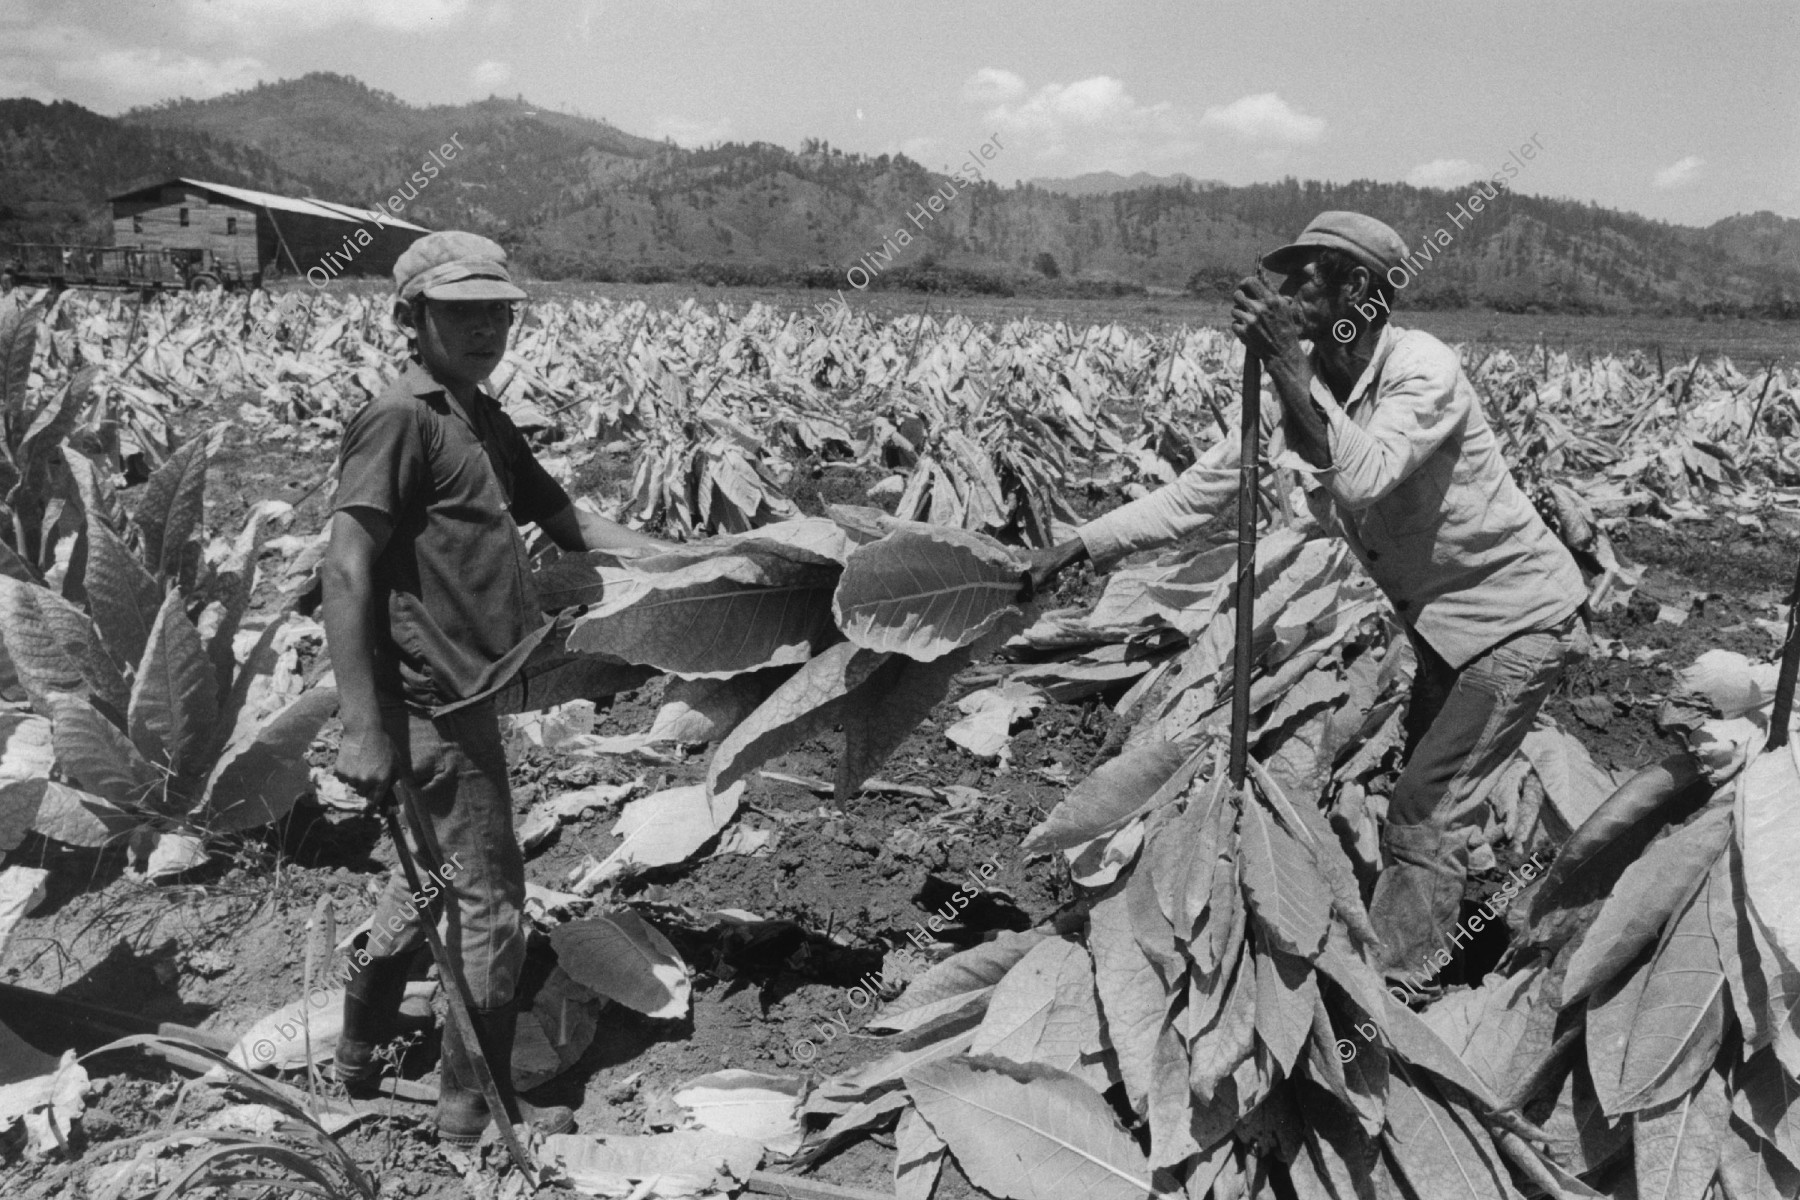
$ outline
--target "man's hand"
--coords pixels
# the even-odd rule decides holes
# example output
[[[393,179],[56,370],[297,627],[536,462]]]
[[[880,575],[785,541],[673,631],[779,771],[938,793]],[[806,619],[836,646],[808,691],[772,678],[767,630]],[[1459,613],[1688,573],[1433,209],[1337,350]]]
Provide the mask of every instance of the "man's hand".
[[[1251,350],[1267,362],[1301,354],[1301,335],[1289,302],[1259,278],[1252,276],[1244,279],[1234,293],[1231,321],[1233,334]]]
[[[1022,598],[1027,600],[1048,590],[1062,571],[1088,557],[1086,545],[1081,539],[1075,538],[1056,546],[1032,552],[1027,573],[1026,587],[1023,591]]]
[[[378,726],[361,730],[346,728],[341,739],[334,771],[336,775],[355,791],[379,807],[389,802],[392,795],[392,785],[402,770],[395,745],[384,729]]]

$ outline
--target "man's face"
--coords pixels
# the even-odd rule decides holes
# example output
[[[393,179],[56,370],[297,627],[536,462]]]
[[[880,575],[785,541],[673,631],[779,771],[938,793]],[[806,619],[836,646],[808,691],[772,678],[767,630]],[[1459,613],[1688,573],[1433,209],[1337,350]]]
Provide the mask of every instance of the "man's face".
[[[503,300],[483,301],[447,301],[426,299],[417,326],[420,357],[427,369],[442,382],[476,385],[487,379],[500,363],[505,351],[513,316],[512,303]]]
[[[1317,257],[1306,261],[1284,277],[1279,293],[1289,301],[1296,327],[1301,337],[1315,342],[1330,336],[1332,324],[1346,313],[1338,310],[1346,307],[1340,295],[1334,295],[1320,277]]]

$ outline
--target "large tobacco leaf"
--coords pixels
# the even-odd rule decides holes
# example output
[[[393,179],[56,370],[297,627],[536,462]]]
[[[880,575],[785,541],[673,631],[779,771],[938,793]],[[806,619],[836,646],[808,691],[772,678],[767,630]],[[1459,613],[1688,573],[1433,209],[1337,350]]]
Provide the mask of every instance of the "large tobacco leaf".
[[[1100,1018],[1095,997],[1095,970],[1086,948],[1067,938],[1048,938],[1032,947],[995,987],[969,1052],[974,1055],[994,1055],[1020,1063],[1040,1063],[1075,1074],[1102,1092],[1110,1083],[1105,1070],[1085,1061],[1088,1056],[1099,1057],[1101,1042]]]
[[[1018,554],[983,536],[938,526],[903,522],[880,540],[858,546],[848,554],[833,602],[838,623],[851,642],[870,651],[899,653],[928,662],[976,641],[1016,608],[1026,563]]]
[[[1723,1040],[1725,1019],[1724,974],[1710,916],[1710,890],[1698,886],[1678,920],[1668,932],[1651,963],[1627,1043],[1619,1077],[1619,1106],[1612,1111],[1629,1111],[1663,1103],[1690,1090],[1711,1067]]]
[[[1660,1200],[1702,1200],[1719,1166],[1721,1146],[1725,1142],[1730,1109],[1722,1079],[1710,1070],[1692,1090],[1657,1106],[1638,1112],[1634,1122],[1635,1167],[1638,1196]]]
[[[1700,886],[1732,837],[1731,811],[1716,808],[1654,845],[1647,854],[1625,870],[1612,894],[1576,948],[1561,987],[1561,1003],[1566,1006],[1586,996],[1629,964],[1642,950],[1658,941],[1669,921]]]
[[[91,509],[86,520],[86,563],[82,581],[93,620],[112,652],[121,660],[135,664],[141,660],[164,597],[162,588],[107,523]]]
[[[10,661],[38,712],[46,712],[51,693],[93,696],[123,715],[129,703],[129,691],[123,670],[108,650],[89,616],[45,587],[0,576],[0,632]]]
[[[192,591],[200,556],[198,538],[204,513],[204,497],[207,469],[207,440],[197,438],[176,450],[150,477],[133,519],[142,539],[143,562],[163,582],[176,584],[182,592]]]
[[[194,775],[206,765],[206,751],[219,719],[216,677],[202,638],[186,615],[180,593],[170,590],[156,614],[134,679],[128,711],[129,731],[133,743],[147,760],[166,769],[178,780]]]
[[[228,744],[213,766],[206,783],[200,824],[214,832],[234,832],[258,827],[284,816],[310,785],[310,769],[305,752],[338,707],[335,687],[317,686],[304,691],[241,739]]]
[[[983,1057],[932,1062],[909,1071],[904,1081],[922,1115],[949,1148],[972,1182],[985,1191],[1014,1200],[1062,1200],[1075,1195],[1091,1200],[1141,1200],[1151,1192],[1151,1172],[1143,1153],[1117,1124],[1101,1095],[1073,1075],[1037,1064],[1020,1065],[1001,1058]]]
[[[690,677],[720,678],[764,667],[799,664],[831,633],[831,601],[839,570],[836,566],[748,549],[687,561],[670,571],[649,570],[636,563],[612,572],[608,589],[591,610],[576,620],[568,638],[568,647]]]
[[[1274,821],[1261,804],[1246,798],[1238,830],[1245,888],[1259,925],[1280,949],[1309,961],[1320,950],[1330,924],[1330,898],[1319,869],[1309,852]]]
[[[1800,871],[1795,871],[1795,854],[1800,845],[1800,802],[1800,740],[1790,740],[1786,745],[1759,753],[1739,776],[1736,800],[1738,842],[1742,855],[1747,912],[1787,963],[1800,965]]]

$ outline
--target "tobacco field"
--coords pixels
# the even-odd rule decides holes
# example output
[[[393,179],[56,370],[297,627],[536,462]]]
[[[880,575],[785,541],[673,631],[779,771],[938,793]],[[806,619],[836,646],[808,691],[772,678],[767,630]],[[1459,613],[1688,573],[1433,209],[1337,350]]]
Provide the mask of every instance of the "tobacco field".
[[[679,543],[655,554],[539,554],[547,636],[500,691],[534,929],[515,1081],[579,1112],[580,1130],[534,1144],[545,1195],[626,1197],[809,1196],[1461,1200],[1546,1196],[1729,1200],[1800,1195],[1800,750],[1765,747],[1800,542],[1800,381],[1791,367],[1520,349],[1464,359],[1522,483],[1589,577],[1592,638],[1480,810],[1460,946],[1392,991],[1370,965],[1367,908],[1413,662],[1404,632],[1347,549],[1312,525],[1293,473],[1277,461],[1262,479],[1248,785],[1225,781],[1235,612],[1235,511],[1175,550],[1022,596],[1028,551],[1171,479],[1236,426],[1242,349],[1223,331],[866,314],[566,299],[529,305],[491,387],[580,504]],[[178,1195],[523,1196],[499,1144],[440,1150],[429,1128],[436,1046],[414,1045],[389,1064],[391,1097],[352,1102],[329,1080],[346,949],[394,860],[375,815],[331,776],[337,702],[312,596],[341,428],[404,354],[382,299],[291,294],[0,299],[0,1194],[121,1200]]]

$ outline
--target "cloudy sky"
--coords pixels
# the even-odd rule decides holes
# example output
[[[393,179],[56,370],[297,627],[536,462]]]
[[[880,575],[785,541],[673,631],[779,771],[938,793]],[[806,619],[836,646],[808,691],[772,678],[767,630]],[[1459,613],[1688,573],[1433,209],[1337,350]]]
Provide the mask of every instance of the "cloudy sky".
[[[606,119],[627,131],[696,145],[718,140],[763,140],[795,148],[807,136],[864,153],[903,151],[933,168],[956,166],[965,148],[999,135],[999,181],[1100,170],[1174,172],[1237,183],[1283,178],[1378,179],[1447,186],[1494,171],[1514,147],[1536,136],[1543,150],[1515,180],[1520,191],[1575,198],[1691,225],[1765,208],[1800,219],[1800,5],[1791,0],[1643,0],[1210,4],[1179,0],[1140,3],[782,0],[0,0],[0,95],[71,100],[107,114],[177,96],[202,97],[321,69],[350,75],[416,104],[455,103],[496,93]]]

